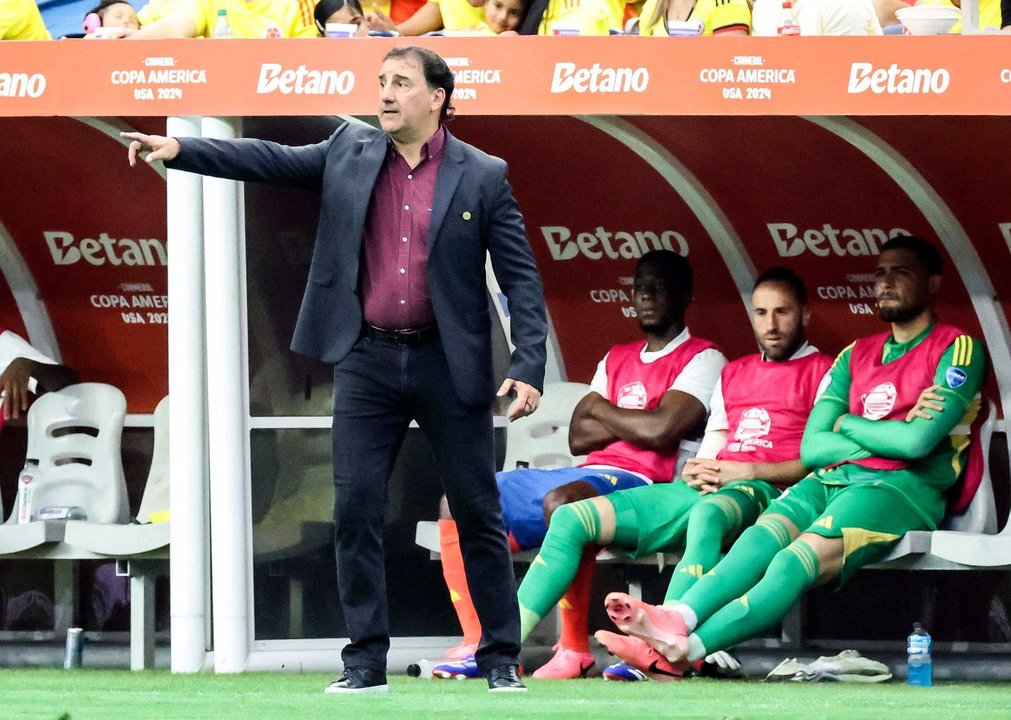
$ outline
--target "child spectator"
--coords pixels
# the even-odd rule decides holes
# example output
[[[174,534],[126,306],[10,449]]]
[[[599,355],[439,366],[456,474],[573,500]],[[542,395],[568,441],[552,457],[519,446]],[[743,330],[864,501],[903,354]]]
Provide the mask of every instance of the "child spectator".
[[[93,34],[98,27],[109,28],[122,28],[132,32],[140,29],[140,22],[137,12],[129,3],[118,0],[104,0],[89,11],[84,18],[84,29],[86,33]]]

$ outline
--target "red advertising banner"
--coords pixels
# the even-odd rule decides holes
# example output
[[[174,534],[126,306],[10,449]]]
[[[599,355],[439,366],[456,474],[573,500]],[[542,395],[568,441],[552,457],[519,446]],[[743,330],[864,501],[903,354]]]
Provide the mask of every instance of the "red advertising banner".
[[[167,391],[167,252],[164,181],[150,166],[131,171],[125,162],[125,147],[104,132],[72,119],[53,118],[30,121],[0,119],[0,134],[17,142],[0,142],[0,186],[3,190],[0,218],[23,258],[51,321],[63,361],[74,369],[82,380],[114,384],[126,393],[129,412],[150,413]],[[4,321],[16,330],[21,318],[9,319],[6,304],[0,303]]]
[[[340,40],[98,41],[0,43],[0,116],[42,116],[297,115],[372,114],[376,106],[376,76],[383,54],[396,45],[409,42],[427,45],[444,56],[457,76],[456,103],[464,115],[519,115],[647,114],[654,115],[1011,115],[1011,36],[990,35],[881,38],[720,38],[719,42],[629,37],[354,39]]]

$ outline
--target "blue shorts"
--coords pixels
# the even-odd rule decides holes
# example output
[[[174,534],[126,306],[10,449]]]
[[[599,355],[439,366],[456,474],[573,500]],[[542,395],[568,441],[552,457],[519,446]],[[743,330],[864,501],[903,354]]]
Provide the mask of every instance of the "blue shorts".
[[[500,492],[502,509],[506,527],[521,549],[528,549],[540,546],[547,532],[544,520],[543,499],[548,492],[563,485],[577,481],[584,481],[592,484],[601,496],[616,491],[650,484],[633,473],[614,469],[571,467],[554,469],[518,468],[513,470],[498,472],[496,476]]]

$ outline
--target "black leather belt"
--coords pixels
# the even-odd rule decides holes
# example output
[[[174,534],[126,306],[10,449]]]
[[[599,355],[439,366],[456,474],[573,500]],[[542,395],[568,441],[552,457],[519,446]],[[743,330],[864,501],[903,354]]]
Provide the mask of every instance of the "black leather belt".
[[[389,330],[365,325],[365,335],[390,344],[405,347],[414,347],[434,341],[439,338],[439,330],[436,324],[421,328],[408,330]]]

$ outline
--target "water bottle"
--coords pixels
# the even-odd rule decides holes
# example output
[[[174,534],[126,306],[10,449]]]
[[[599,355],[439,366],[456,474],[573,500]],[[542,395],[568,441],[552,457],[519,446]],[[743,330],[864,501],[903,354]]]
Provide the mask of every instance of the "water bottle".
[[[800,36],[801,29],[793,9],[793,4],[792,0],[785,0],[782,4],[782,10],[777,25],[777,33],[781,36]]]
[[[927,687],[932,686],[932,661],[931,657],[932,645],[932,638],[922,627],[920,623],[914,623],[913,631],[907,639],[908,665],[907,681],[910,686]]]
[[[227,17],[227,10],[223,8],[217,11],[217,19],[212,34],[212,38],[231,38],[232,36],[231,29]]]
[[[38,474],[39,462],[35,459],[27,458],[19,478],[19,482],[17,506],[17,520],[18,524],[28,523],[34,520],[32,509],[33,505],[32,501],[35,488],[33,482]]]

